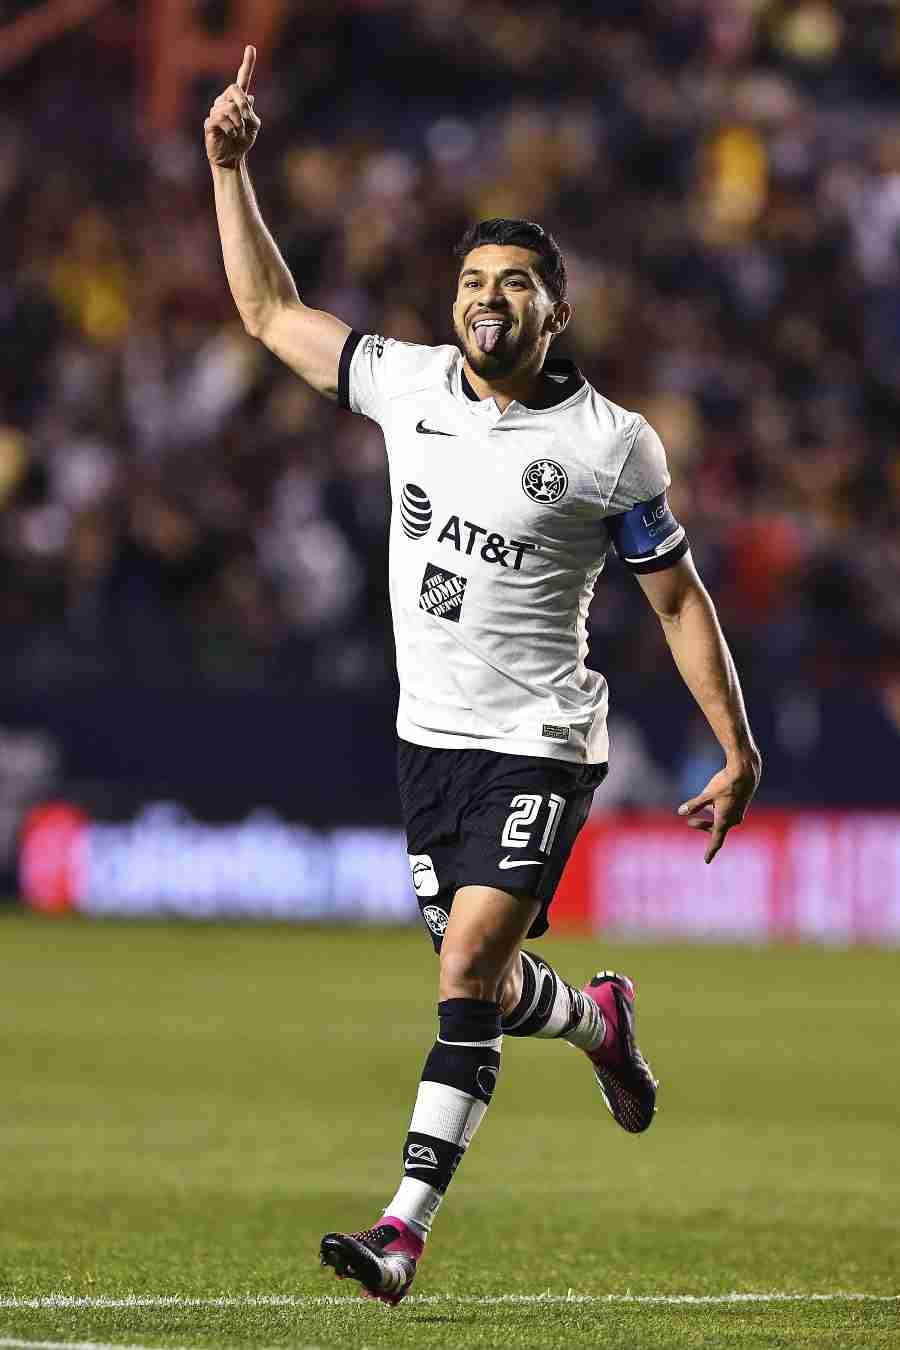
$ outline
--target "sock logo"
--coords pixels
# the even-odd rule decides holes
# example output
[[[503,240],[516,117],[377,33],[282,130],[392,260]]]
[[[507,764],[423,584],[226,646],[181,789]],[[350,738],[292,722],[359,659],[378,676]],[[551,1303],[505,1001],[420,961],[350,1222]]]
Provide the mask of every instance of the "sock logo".
[[[480,1065],[476,1073],[476,1081],[478,1086],[486,1099],[490,1100],[496,1085],[498,1070],[496,1067],[489,1065]]]
[[[438,1166],[437,1156],[431,1146],[411,1143],[407,1147],[407,1157],[404,1164],[405,1170],[421,1169],[436,1170]]]

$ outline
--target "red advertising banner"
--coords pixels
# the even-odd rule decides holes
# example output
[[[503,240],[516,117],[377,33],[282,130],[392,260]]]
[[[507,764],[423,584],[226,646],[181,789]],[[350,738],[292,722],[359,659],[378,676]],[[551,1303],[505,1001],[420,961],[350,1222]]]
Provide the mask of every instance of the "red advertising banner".
[[[702,839],[677,819],[664,813],[617,814],[594,819],[582,834],[554,906],[554,921],[648,937],[734,941],[782,939],[892,943],[900,942],[900,813],[785,811],[758,808],[729,838],[712,865],[704,864]]]
[[[18,863],[20,891],[31,907],[49,913],[58,913],[77,907],[84,867],[84,847],[87,835],[88,818],[80,808],[64,802],[50,802],[34,808],[26,818],[20,834]]]

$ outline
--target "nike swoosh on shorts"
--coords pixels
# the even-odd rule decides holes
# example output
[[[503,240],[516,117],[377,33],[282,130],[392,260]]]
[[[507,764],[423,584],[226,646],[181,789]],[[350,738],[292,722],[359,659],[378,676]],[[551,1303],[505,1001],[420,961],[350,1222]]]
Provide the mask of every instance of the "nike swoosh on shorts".
[[[506,855],[498,864],[499,870],[505,870],[516,867],[525,866],[543,866],[542,860],[527,860],[511,859]]]

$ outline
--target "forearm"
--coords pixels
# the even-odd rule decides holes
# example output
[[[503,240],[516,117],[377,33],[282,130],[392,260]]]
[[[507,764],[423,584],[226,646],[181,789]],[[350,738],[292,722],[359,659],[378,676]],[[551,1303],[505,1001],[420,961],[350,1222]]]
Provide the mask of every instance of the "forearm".
[[[666,639],[680,674],[707,719],[729,762],[758,759],[758,752],[748,722],[738,675],[711,601],[705,589],[699,584],[687,593],[677,613],[660,616]]]
[[[212,166],[217,218],[227,279],[236,305],[247,331],[259,337],[268,318],[281,304],[296,303],[299,299],[293,279],[259,211],[245,162],[241,160],[235,167]]]

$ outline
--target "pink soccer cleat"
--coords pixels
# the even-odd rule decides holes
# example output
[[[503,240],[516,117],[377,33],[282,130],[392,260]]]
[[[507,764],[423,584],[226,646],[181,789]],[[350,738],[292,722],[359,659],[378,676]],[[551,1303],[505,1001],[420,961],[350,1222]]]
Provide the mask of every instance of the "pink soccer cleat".
[[[627,1132],[638,1133],[650,1128],[656,1108],[657,1082],[635,1041],[634,986],[629,977],[608,971],[600,971],[581,992],[593,1000],[603,1013],[607,1030],[603,1044],[596,1050],[587,1052],[608,1109],[618,1124]]]
[[[333,1267],[338,1278],[350,1278],[359,1282],[365,1295],[391,1306],[398,1305],[409,1292],[425,1244],[401,1219],[388,1215],[374,1227],[354,1233],[329,1233],[322,1238],[320,1246],[321,1265]]]

